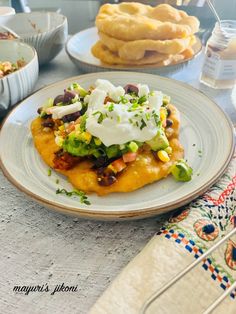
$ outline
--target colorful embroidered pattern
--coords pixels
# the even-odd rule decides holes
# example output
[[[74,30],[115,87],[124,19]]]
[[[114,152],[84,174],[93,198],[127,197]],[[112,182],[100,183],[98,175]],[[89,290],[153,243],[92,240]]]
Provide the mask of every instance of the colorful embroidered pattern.
[[[188,208],[182,209],[184,208],[179,208],[181,209],[176,210],[172,215],[169,220],[169,222],[174,223],[179,222],[185,219],[188,215],[190,210]]]
[[[201,212],[202,218],[210,219],[219,227],[221,231],[225,231],[230,223],[231,218],[235,215],[236,208],[235,185],[236,177],[235,179],[235,175],[229,184],[228,184],[226,188],[220,186],[220,185],[216,186],[216,185],[211,188],[209,192],[191,203],[191,210],[195,209]],[[215,195],[219,190],[222,191],[219,196],[214,197],[209,194]],[[224,180],[228,179],[226,173],[223,178]]]
[[[207,270],[211,272],[211,278],[214,280],[219,282],[220,283],[220,287],[224,290],[228,289],[231,285],[227,276],[222,276],[220,273],[218,268],[212,265],[212,262],[210,258],[207,258],[204,262],[202,266],[207,272]],[[229,295],[234,299],[236,296],[236,290],[235,290]]]
[[[171,239],[175,241],[177,243],[183,246],[189,253],[194,254],[194,258],[196,259],[204,253],[203,249],[198,246],[195,241],[191,239],[187,239],[184,233],[180,232],[177,231],[172,228],[168,230],[166,227],[162,227],[160,231],[156,234],[159,235],[164,235],[166,239]],[[224,274],[221,274],[218,267],[215,265],[213,265],[212,259],[208,258],[203,261],[203,265],[202,266],[205,270],[210,272],[211,274],[211,278],[216,281],[220,282],[220,287],[225,290],[226,289],[230,287],[232,283],[230,282],[229,277]],[[233,299],[236,297],[236,288],[230,295]]]
[[[194,225],[194,229],[198,236],[202,239],[206,241],[211,241],[215,240],[218,236],[219,234],[219,230],[217,226],[210,220],[204,219],[200,219],[196,221]]]
[[[171,239],[170,238],[174,239],[176,243],[181,244],[185,247],[185,249],[189,251],[191,254],[192,252],[194,253],[194,257],[197,258],[201,255],[203,254],[203,250],[200,248],[198,248],[193,240],[188,240],[186,239],[184,234],[176,232],[174,229],[167,230],[164,226],[159,233],[158,231],[157,235],[159,235],[164,234],[167,239]]]
[[[206,194],[204,195],[204,199],[208,201],[210,201],[215,205],[219,206],[220,204],[224,203],[226,199],[234,190],[236,186],[236,176],[234,176],[231,181],[223,192],[219,195],[218,199],[215,199],[210,196],[211,195]]]
[[[227,264],[231,269],[236,270],[236,244],[231,240],[229,240],[227,244],[227,247],[225,253],[225,260]]]

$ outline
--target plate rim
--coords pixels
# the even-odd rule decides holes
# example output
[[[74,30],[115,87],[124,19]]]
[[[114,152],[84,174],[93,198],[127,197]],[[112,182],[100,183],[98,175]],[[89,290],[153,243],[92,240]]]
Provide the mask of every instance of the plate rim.
[[[80,59],[74,57],[69,51],[68,46],[70,41],[77,36],[82,33],[88,31],[97,30],[96,26],[94,26],[82,30],[72,35],[66,42],[65,46],[65,50],[70,59],[74,59],[81,63],[82,64],[88,66],[92,66],[96,68],[97,69],[111,70],[118,71],[142,71],[146,69],[147,70],[165,70],[166,68],[166,71],[170,70],[176,66],[181,65],[187,64],[190,61],[194,59],[201,54],[203,47],[203,45],[201,39],[196,34],[195,36],[200,46],[199,50],[192,56],[189,58],[185,59],[173,64],[170,64],[166,66],[155,66],[155,64],[151,64],[140,66],[125,67],[121,67],[118,65],[114,65],[114,66],[107,64],[107,65],[102,63],[98,65],[92,63],[86,62]]]
[[[32,199],[45,206],[62,213],[76,215],[85,218],[92,218],[98,220],[136,219],[140,219],[149,217],[164,213],[180,207],[189,203],[201,195],[217,181],[226,170],[233,156],[235,146],[234,129],[233,124],[230,119],[220,106],[217,105],[215,101],[210,98],[201,91],[183,82],[174,79],[147,73],[141,73],[143,75],[153,76],[165,81],[174,81],[176,84],[188,89],[195,93],[200,93],[205,98],[212,103],[228,124],[229,128],[231,131],[231,136],[229,152],[224,164],[211,179],[210,179],[202,186],[190,194],[188,194],[184,197],[174,202],[173,201],[168,203],[164,207],[160,205],[142,209],[137,209],[133,211],[122,210],[118,210],[110,212],[102,210],[98,210],[95,212],[89,209],[70,206],[65,207],[53,201],[50,201],[32,192],[26,188],[12,176],[5,166],[0,153],[0,166],[4,175],[13,185]],[[80,77],[90,77],[95,75],[98,76],[99,72],[95,73],[83,74],[60,80],[39,89],[23,100],[12,109],[7,115],[3,121],[0,129],[4,128],[5,125],[10,117],[19,106],[24,106],[24,102],[35,95],[56,85],[67,81],[80,79]],[[132,75],[140,75],[139,72],[117,71],[101,72],[104,76],[105,74],[112,75],[123,75],[127,74]]]

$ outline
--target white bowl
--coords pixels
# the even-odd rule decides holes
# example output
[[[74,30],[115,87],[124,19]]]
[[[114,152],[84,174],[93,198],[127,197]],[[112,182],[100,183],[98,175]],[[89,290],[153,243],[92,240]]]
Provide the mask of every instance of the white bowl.
[[[5,16],[14,15],[15,13],[15,9],[11,7],[4,6],[0,6],[0,16]]]
[[[13,63],[22,58],[26,61],[26,65],[16,71],[1,78],[0,79],[0,117],[4,116],[7,112],[13,106],[18,102],[23,99],[31,93],[33,89],[38,78],[38,61],[37,54],[34,48],[24,43],[20,43],[19,41],[11,40],[0,40],[0,62],[9,61]]]
[[[68,32],[68,27],[67,18],[64,16],[55,12],[33,12],[29,13],[20,13],[10,17],[4,18],[3,16],[0,20],[0,24],[5,25],[17,33],[20,37],[20,41],[27,43],[35,48],[38,54],[39,64],[41,65],[47,63],[53,59],[60,52],[64,46],[67,38]]]

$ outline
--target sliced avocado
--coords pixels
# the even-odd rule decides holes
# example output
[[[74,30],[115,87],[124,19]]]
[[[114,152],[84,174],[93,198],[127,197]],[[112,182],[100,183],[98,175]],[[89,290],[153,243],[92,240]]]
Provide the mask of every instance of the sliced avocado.
[[[155,151],[162,150],[163,150],[169,146],[169,142],[167,138],[163,129],[162,127],[161,129],[159,129],[155,137],[152,139],[146,142],[151,148],[151,149]]]
[[[80,141],[75,135],[76,134],[72,133],[64,140],[63,147],[63,149],[67,152],[75,156],[85,156],[90,154],[90,146],[85,143]]]
[[[117,156],[119,153],[119,146],[117,145],[112,145],[108,147],[106,147],[106,153],[108,157],[108,158],[112,158]]]
[[[192,169],[186,162],[184,159],[180,159],[172,166],[171,171],[172,174],[177,181],[181,181],[186,182],[191,180],[193,170]]]

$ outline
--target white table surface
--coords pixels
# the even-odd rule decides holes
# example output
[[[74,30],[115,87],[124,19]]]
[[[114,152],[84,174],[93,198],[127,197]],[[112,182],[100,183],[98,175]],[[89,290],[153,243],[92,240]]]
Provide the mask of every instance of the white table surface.
[[[87,313],[90,307],[125,265],[139,252],[167,218],[168,214],[144,220],[120,222],[101,222],[81,219],[56,213],[36,203],[18,190],[8,182],[0,172],[0,292],[0,313],[53,314],[61,313],[65,314],[82,313]],[[200,89],[214,99],[230,116],[233,122],[236,123],[236,114],[234,104],[236,107],[236,91],[215,91],[202,85],[198,81],[201,65],[201,57],[172,77],[186,82]],[[79,70],[74,66],[63,50],[55,60],[40,70],[40,75],[35,90],[56,81],[80,74]],[[59,292],[54,295],[46,292],[32,292],[27,295],[14,293],[13,288],[17,285],[26,286],[48,285],[51,292],[57,284],[63,284],[68,285],[78,285],[78,292]]]

